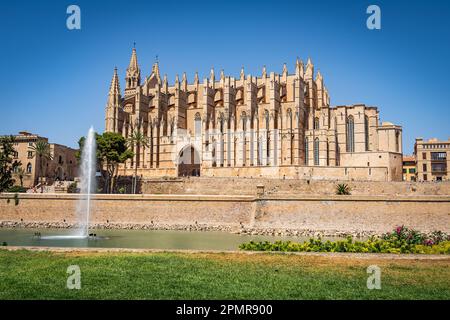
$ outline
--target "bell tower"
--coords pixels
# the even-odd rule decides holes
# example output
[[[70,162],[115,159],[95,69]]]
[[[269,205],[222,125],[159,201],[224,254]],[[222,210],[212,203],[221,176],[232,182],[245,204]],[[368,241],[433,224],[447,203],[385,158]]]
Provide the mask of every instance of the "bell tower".
[[[108,132],[118,132],[119,109],[121,102],[121,98],[119,80],[117,72],[117,68],[115,68],[114,71],[110,86],[106,108],[105,131]]]

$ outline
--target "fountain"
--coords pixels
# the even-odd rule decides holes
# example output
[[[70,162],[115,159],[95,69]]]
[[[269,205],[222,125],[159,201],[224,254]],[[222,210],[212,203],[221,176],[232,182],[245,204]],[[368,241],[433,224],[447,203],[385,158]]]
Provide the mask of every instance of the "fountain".
[[[41,239],[85,239],[89,237],[89,225],[91,206],[91,196],[92,190],[95,190],[96,182],[95,184],[96,162],[96,147],[95,132],[92,126],[89,130],[88,134],[83,146],[81,154],[80,172],[80,198],[78,201],[76,209],[77,222],[75,232],[71,235],[38,237]]]
[[[96,155],[96,147],[95,132],[92,126],[89,131],[83,147],[81,155],[80,174],[80,189],[81,197],[78,203],[76,212],[78,220],[78,225],[77,236],[84,237],[88,237],[89,223],[91,207],[91,196],[92,190],[95,190]]]

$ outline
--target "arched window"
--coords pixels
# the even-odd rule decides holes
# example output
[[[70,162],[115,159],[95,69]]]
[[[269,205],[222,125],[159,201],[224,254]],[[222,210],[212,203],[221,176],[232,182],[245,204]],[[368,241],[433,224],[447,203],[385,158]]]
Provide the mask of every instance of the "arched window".
[[[326,149],[326,163],[328,167],[330,165],[329,156],[329,143],[327,140]]]
[[[26,173],[31,174],[32,172],[32,167],[31,163],[28,163],[26,169]]]
[[[314,143],[314,165],[319,165],[319,139],[317,138],[315,138]]]
[[[305,165],[309,165],[309,148],[308,137],[305,137]]]
[[[355,147],[354,140],[354,121],[353,116],[349,116],[348,118],[347,116],[346,129],[346,144],[347,152],[354,152]]]
[[[287,115],[288,127],[291,131],[293,127],[293,125],[292,110],[289,108],[287,111]]]
[[[319,128],[319,119],[320,118],[316,117],[314,119],[314,130],[320,129]]]
[[[154,148],[153,133],[153,127],[152,120],[149,116],[148,123],[148,131],[150,144],[149,142],[150,163],[150,167],[153,167],[153,163],[154,151],[153,146]]]
[[[220,166],[224,166],[224,162],[225,152],[224,147],[225,149],[224,135],[223,137],[224,129],[224,117],[222,112],[219,117],[220,135],[220,158],[219,160]]]
[[[368,151],[369,151],[369,120],[368,116],[365,116],[365,150]]]
[[[294,160],[294,138],[293,125],[292,110],[289,108],[287,111],[287,116],[288,126],[290,137],[290,163],[293,164]]]
[[[266,125],[266,130],[269,130],[270,126],[269,112],[266,109],[264,113],[264,114]]]
[[[266,155],[265,155],[267,160],[266,164],[269,165],[270,163],[270,134],[269,130],[270,126],[270,119],[268,110],[265,110],[264,114],[266,125]]]
[[[220,129],[220,133],[224,133],[224,118],[223,113],[221,113],[219,119]]]
[[[195,115],[195,135],[196,137],[200,137],[201,135],[201,118],[200,113],[197,112]]]
[[[246,141],[246,127],[247,117],[245,112],[242,112],[241,116],[242,124],[242,132],[243,130],[242,137],[242,163],[244,167],[246,164],[247,155],[246,148],[247,150]]]
[[[336,166],[339,166],[340,164],[340,157],[339,140],[338,141],[339,134],[338,136],[337,115],[334,119],[335,131],[335,149],[336,155],[335,153]]]
[[[212,152],[211,150],[212,155],[212,159],[213,161],[212,166],[215,167],[217,166],[216,151],[216,142],[217,141],[213,140],[212,145]]]

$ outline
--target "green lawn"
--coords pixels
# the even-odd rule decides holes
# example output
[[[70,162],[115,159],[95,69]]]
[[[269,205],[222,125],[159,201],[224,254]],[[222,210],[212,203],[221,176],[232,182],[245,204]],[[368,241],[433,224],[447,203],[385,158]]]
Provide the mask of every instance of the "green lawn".
[[[0,250],[0,299],[450,299],[450,257],[443,260],[401,260],[372,258],[368,259],[327,256],[264,254],[249,254],[137,253],[61,253]],[[67,266],[76,264],[81,268],[81,278],[82,286],[80,290],[70,290],[66,288]],[[381,290],[368,290],[366,284],[367,278],[366,267],[373,264],[378,265],[381,269]]]

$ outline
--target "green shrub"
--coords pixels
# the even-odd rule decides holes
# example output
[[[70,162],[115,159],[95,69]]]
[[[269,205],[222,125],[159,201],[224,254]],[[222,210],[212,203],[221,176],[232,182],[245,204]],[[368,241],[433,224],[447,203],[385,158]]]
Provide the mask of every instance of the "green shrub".
[[[450,254],[450,236],[440,231],[433,232],[429,235],[420,233],[420,232],[402,227],[398,227],[391,233],[380,238],[372,237],[364,241],[356,241],[350,236],[345,239],[332,242],[328,240],[323,242],[321,238],[316,239],[312,238],[308,241],[302,243],[298,243],[289,241],[276,241],[273,243],[267,241],[261,242],[254,242],[244,243],[239,246],[240,249],[251,251],[271,251],[294,252],[345,252],[368,253],[395,253],[438,254]]]
[[[125,187],[121,187],[118,189],[118,193],[121,194],[125,194],[126,190]]]
[[[78,193],[77,182],[74,182],[70,184],[67,188],[67,193]]]
[[[351,190],[349,186],[346,184],[341,183],[343,184],[338,184],[336,187],[336,194],[339,195],[349,195],[351,194]]]
[[[25,187],[19,186],[13,186],[9,188],[8,188],[7,192],[14,193],[26,193],[27,189]]]

